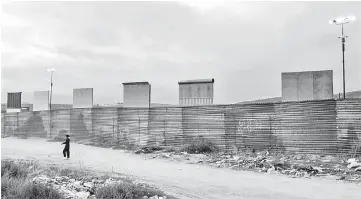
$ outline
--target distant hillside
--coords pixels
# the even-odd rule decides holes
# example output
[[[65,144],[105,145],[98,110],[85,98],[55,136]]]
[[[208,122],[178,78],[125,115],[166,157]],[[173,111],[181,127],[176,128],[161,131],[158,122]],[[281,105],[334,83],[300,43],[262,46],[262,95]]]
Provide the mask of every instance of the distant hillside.
[[[238,104],[255,103],[265,103],[280,102],[282,101],[282,97],[274,97],[272,98],[259,99],[257,100],[247,101],[236,103]],[[346,92],[346,98],[361,98],[361,90],[357,91]],[[339,99],[339,94],[334,94],[334,99]],[[341,98],[343,97],[341,93]]]

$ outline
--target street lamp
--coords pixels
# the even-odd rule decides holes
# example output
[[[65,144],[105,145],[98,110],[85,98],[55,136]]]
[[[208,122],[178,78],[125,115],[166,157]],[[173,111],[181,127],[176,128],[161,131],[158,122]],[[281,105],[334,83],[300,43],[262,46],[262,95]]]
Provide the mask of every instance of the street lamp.
[[[53,80],[52,82],[53,76],[53,72],[56,70],[53,68],[51,69],[46,69],[48,70],[46,71],[51,73],[50,88],[50,92],[49,107],[50,112],[51,110],[51,106],[52,94]]]
[[[347,17],[343,17],[332,20],[329,21],[330,24],[341,25],[341,36],[337,38],[339,38],[341,39],[342,47],[342,56],[343,74],[343,96],[344,100],[346,98],[345,89],[345,63],[344,59],[345,59],[344,55],[345,49],[345,44],[346,38],[349,36],[345,36],[344,33],[343,28],[344,24],[347,24],[356,19],[355,16],[349,16]]]
[[[51,121],[51,105],[52,95],[53,79],[53,72],[56,70],[53,68],[51,69],[46,69],[48,70],[46,71],[51,73],[50,88],[50,92],[49,107],[49,137],[51,140],[51,132],[52,128],[51,124],[52,126]]]

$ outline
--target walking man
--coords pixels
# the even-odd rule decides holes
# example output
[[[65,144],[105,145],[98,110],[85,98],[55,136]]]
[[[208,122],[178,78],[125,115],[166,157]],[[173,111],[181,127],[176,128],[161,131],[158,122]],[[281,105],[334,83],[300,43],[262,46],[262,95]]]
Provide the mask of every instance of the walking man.
[[[64,159],[69,159],[70,157],[70,137],[67,133],[66,137],[66,141],[61,144],[65,144],[65,146],[63,152]]]

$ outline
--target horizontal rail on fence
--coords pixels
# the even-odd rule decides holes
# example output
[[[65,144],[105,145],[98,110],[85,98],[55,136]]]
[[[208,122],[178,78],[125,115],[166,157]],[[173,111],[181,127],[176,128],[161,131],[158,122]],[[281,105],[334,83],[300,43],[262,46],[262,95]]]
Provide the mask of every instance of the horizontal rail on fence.
[[[348,99],[344,100],[320,100],[295,102],[258,103],[197,106],[175,106],[140,108],[110,107],[103,108],[97,107],[86,109],[52,110],[49,116],[49,111],[26,112],[16,113],[2,113],[2,136],[43,137],[50,139],[62,138],[65,134],[69,134],[76,139],[82,141],[86,140],[111,146],[124,145],[134,147],[139,147],[152,145],[180,147],[188,145],[200,139],[212,142],[223,150],[231,150],[238,148],[252,147],[259,150],[272,148],[276,150],[301,153],[337,154],[349,150],[353,150],[357,146],[361,146],[361,99]]]

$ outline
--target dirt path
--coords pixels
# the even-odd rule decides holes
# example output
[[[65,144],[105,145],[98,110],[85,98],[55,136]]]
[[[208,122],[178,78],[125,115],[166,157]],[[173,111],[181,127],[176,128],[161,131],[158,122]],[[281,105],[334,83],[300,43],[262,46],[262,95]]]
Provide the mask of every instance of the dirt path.
[[[154,184],[164,191],[180,198],[209,199],[275,199],[361,199],[361,186],[340,181],[336,181],[323,179],[295,179],[279,175],[273,175],[251,172],[235,171],[228,169],[217,169],[206,166],[196,165],[182,164],[165,160],[154,159],[146,160],[141,156],[122,152],[115,150],[99,148],[71,143],[71,160],[67,161],[62,159],[62,146],[57,142],[46,142],[40,139],[31,139],[23,140],[12,138],[6,138],[1,140],[1,152],[2,158],[7,157],[15,158],[34,159],[38,160],[42,163],[55,164],[66,166],[80,166],[102,171],[112,171],[129,175],[141,180]]]

